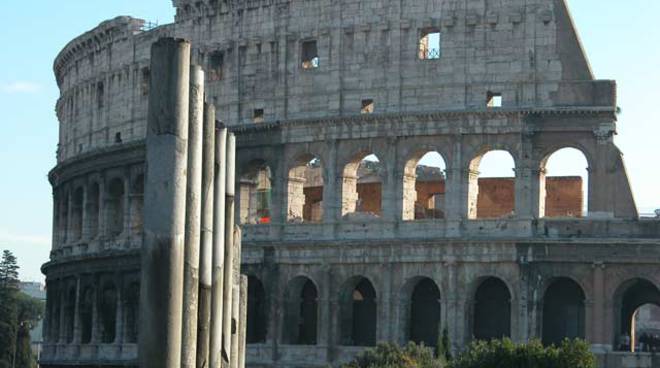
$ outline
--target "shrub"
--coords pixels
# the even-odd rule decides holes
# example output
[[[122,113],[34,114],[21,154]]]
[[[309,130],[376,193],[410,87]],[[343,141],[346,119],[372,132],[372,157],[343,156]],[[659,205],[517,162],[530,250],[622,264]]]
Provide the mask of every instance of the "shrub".
[[[595,358],[589,349],[589,345],[581,340],[565,340],[558,346],[544,347],[539,340],[535,340],[527,344],[515,344],[510,339],[479,341],[471,344],[466,351],[453,360],[450,368],[596,368]]]
[[[432,348],[427,347],[410,342],[403,348],[391,343],[386,343],[380,344],[376,347],[365,351],[359,355],[351,362],[343,366],[343,368],[446,368],[442,361],[436,358]]]

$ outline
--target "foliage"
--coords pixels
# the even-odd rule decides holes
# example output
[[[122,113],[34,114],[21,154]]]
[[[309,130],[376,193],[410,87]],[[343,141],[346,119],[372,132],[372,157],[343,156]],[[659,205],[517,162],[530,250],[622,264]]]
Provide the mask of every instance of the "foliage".
[[[376,347],[365,351],[359,355],[351,362],[343,366],[343,368],[444,368],[445,366],[439,359],[435,358],[432,348],[427,347],[410,342],[403,348],[391,343],[386,343],[380,344]]]
[[[5,250],[0,261],[0,368],[18,367],[25,368],[31,368],[36,366],[30,347],[30,330],[35,327],[44,314],[45,304],[41,301],[31,297],[19,291],[18,267],[16,259],[10,251]],[[17,364],[12,364],[15,356]]]
[[[456,358],[449,367],[454,368],[596,368],[595,358],[589,349],[589,345],[581,340],[565,340],[558,346],[544,347],[537,339],[527,344],[515,344],[509,339],[501,339],[503,340],[479,341],[471,344],[467,350]]]
[[[446,363],[450,362],[452,360],[451,349],[451,344],[449,338],[448,331],[445,327],[442,331],[442,334],[438,341],[436,349],[436,355],[441,362]]]

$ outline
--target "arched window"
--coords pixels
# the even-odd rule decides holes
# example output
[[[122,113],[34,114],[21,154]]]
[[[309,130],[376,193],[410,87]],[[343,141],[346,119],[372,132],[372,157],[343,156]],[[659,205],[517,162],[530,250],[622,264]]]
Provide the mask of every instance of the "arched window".
[[[615,301],[619,311],[617,315],[619,321],[617,331],[615,346],[617,350],[628,351],[640,351],[649,350],[650,337],[657,334],[657,323],[653,323],[660,317],[660,292],[656,286],[648,280],[640,279],[633,279],[623,284],[619,289],[615,295]],[[628,339],[630,343],[626,343]]]
[[[89,232],[91,239],[96,238],[99,232],[99,222],[100,200],[100,187],[98,183],[94,183],[90,185],[87,204],[87,214],[88,220]]]
[[[588,163],[586,157],[580,150],[572,148],[565,148],[556,151],[543,160],[540,175],[540,215],[547,217],[584,217],[588,212],[588,192],[589,182]]]
[[[418,58],[421,60],[433,60],[441,58],[441,34],[439,28],[426,28],[421,30],[420,35],[418,46]]]
[[[468,218],[472,219],[483,218],[500,218],[513,215],[515,208],[515,163],[513,157],[507,151],[493,150],[480,155],[473,159],[470,164],[468,199]]]
[[[263,284],[259,279],[253,276],[248,276],[248,294],[247,317],[247,333],[246,340],[248,344],[260,343],[264,343],[266,340],[267,324],[265,290]]]
[[[358,213],[362,215],[373,217],[378,217],[381,215],[382,201],[382,178],[384,174],[384,167],[376,155],[370,154],[371,155],[361,156],[350,162],[344,167],[342,190],[342,216],[344,216]]]
[[[134,181],[132,186],[131,201],[131,234],[136,235],[141,235],[143,231],[143,218],[144,196],[144,175],[140,174]]]
[[[81,295],[82,295],[80,302],[80,308],[81,338],[81,344],[87,344],[91,342],[92,334],[93,309],[94,297],[94,290],[90,287],[86,287]]]
[[[123,180],[116,178],[111,181],[109,185],[108,191],[106,219],[108,235],[111,237],[117,237],[124,231],[124,210],[125,202],[124,198],[125,190]]]
[[[402,216],[403,220],[410,220],[434,218],[445,218],[445,176],[446,165],[444,160],[438,152],[434,152],[421,153],[408,160],[404,169],[403,186],[403,211]]]
[[[283,330],[284,335],[283,339],[285,343],[299,345],[315,345],[317,341],[318,300],[318,292],[313,282],[305,277],[298,277],[290,282],[286,294],[286,301],[285,322]]]
[[[504,282],[494,277],[490,277],[481,282],[475,294],[473,334],[475,339],[484,340],[498,339],[504,337],[510,337],[511,309],[511,296],[508,288]]]
[[[343,345],[356,346],[374,346],[376,342],[377,322],[377,314],[376,293],[370,281],[363,277],[359,277],[350,280],[342,298],[342,339]]]
[[[243,224],[266,224],[271,222],[272,211],[271,206],[271,194],[272,190],[271,181],[272,181],[270,168],[262,161],[253,161],[243,173],[240,179],[240,191],[239,195],[240,203],[240,222]]]
[[[129,284],[126,290],[125,307],[125,329],[126,343],[136,343],[138,336],[138,323],[139,301],[140,285],[136,282]]]
[[[428,278],[424,278],[416,284],[411,296],[409,334],[409,340],[419,344],[422,343],[426,346],[433,347],[437,345],[439,334],[441,317],[440,292],[434,281]]]
[[[543,307],[542,342],[547,345],[552,344],[559,344],[563,339],[585,338],[585,296],[581,287],[574,281],[568,278],[560,278],[551,283],[544,294]]]
[[[82,237],[83,219],[83,212],[84,190],[82,186],[74,191],[72,199],[73,199],[72,203],[71,232],[72,230],[71,239],[74,240],[78,240]]]
[[[115,287],[112,283],[107,283],[102,290],[101,295],[99,310],[101,337],[102,343],[114,343],[116,336],[117,303],[117,292]]]
[[[321,162],[318,158],[306,155],[299,159],[294,167],[289,170],[288,183],[288,220],[291,222],[321,222],[323,214],[323,191],[324,185],[323,172]]]

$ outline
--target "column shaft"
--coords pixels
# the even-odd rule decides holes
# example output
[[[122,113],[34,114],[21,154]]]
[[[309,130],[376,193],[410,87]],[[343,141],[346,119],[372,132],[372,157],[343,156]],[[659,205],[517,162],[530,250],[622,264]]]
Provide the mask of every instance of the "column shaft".
[[[181,368],[182,309],[183,299],[183,276],[187,157],[190,50],[190,43],[179,39],[163,38],[153,44],[151,51],[151,74],[146,145],[147,149],[146,167],[147,167],[144,203],[145,220],[142,253],[142,277],[140,299],[139,361],[142,368]]]

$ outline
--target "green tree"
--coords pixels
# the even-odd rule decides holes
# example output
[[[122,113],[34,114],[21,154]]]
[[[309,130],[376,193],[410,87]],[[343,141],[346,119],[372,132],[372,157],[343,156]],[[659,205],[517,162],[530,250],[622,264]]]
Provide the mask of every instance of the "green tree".
[[[366,350],[349,363],[343,366],[343,368],[444,368],[445,364],[435,357],[432,348],[427,347],[410,342],[403,348],[391,343],[386,343],[380,344],[374,348]]]
[[[589,349],[589,345],[581,340],[566,340],[557,346],[544,347],[540,341],[534,340],[527,344],[515,344],[509,339],[478,341],[470,345],[467,350],[452,361],[450,368],[581,368],[596,368],[595,358]]]
[[[18,325],[17,305],[18,285],[18,267],[15,256],[9,251],[5,250],[0,261],[0,368],[10,368],[12,362],[15,348]]]
[[[31,345],[30,332],[41,320],[45,310],[45,306],[44,302],[40,300],[23,293],[18,293],[16,300],[16,307],[18,327],[16,345],[16,367],[27,368],[36,367],[35,360],[32,354]]]

